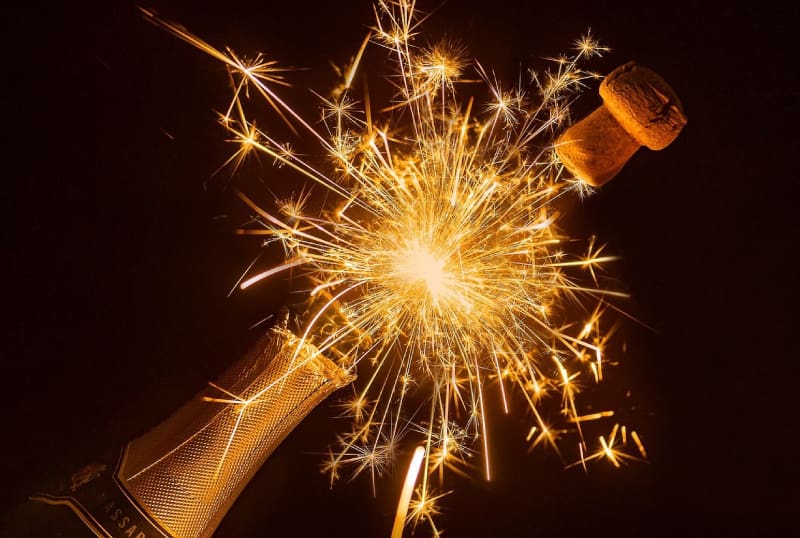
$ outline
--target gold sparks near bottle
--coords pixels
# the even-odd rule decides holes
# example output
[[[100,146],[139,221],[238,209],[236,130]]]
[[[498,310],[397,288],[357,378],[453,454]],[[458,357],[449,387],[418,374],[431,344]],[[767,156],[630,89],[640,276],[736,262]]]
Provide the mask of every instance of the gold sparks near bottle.
[[[215,381],[166,420],[123,448],[117,462],[85,466],[52,490],[32,496],[29,505],[38,504],[63,513],[51,521],[65,521],[63,529],[51,528],[46,536],[78,536],[77,529],[83,528],[86,536],[133,538],[174,537],[193,538],[210,537],[240,493],[266,459],[303,418],[333,391],[349,383],[353,378],[309,344],[302,342],[288,329],[276,327],[269,330],[250,351]],[[39,522],[31,521],[28,529],[15,517],[12,536],[45,536],[31,530]]]

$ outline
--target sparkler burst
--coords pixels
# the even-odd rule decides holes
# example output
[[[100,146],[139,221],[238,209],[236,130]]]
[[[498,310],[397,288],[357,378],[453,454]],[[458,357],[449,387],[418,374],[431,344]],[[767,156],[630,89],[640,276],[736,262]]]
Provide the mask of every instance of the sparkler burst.
[[[571,255],[566,247],[571,243],[556,227],[558,198],[589,193],[588,185],[567,176],[553,151],[554,134],[568,121],[568,104],[595,75],[581,67],[582,61],[606,51],[589,33],[574,43],[573,55],[555,58],[552,70],[531,76],[531,84],[505,88],[454,41],[425,46],[416,42],[421,18],[412,0],[380,0],[375,4],[376,26],[342,74],[342,82],[322,104],[322,121],[314,124],[304,119],[283,100],[286,70],[260,56],[248,61],[229,50],[220,51],[185,30],[143,10],[147,18],[227,65],[234,97],[220,121],[239,146],[229,161],[235,168],[251,154],[260,154],[328,191],[326,208],[311,211],[308,195],[280,202],[275,213],[239,194],[256,215],[255,225],[239,231],[283,246],[285,262],[246,279],[241,288],[285,270],[303,271],[310,283],[309,313],[301,336],[360,378],[344,413],[352,417],[353,430],[341,436],[323,466],[334,482],[348,466],[354,474],[369,472],[373,481],[388,470],[407,445],[425,447],[420,477],[406,517],[414,525],[425,520],[438,535],[433,519],[445,490],[446,471],[462,474],[480,466],[487,479],[492,476],[487,408],[500,405],[506,412],[523,401],[535,421],[527,439],[533,447],[546,444],[562,454],[556,438],[574,436],[575,457],[564,462],[585,467],[590,460],[604,459],[615,466],[646,453],[638,435],[618,424],[590,437],[585,423],[602,424],[614,415],[612,411],[583,413],[576,396],[588,385],[603,380],[604,346],[613,331],[605,331],[606,297],[624,294],[599,288],[599,273],[610,258],[591,242],[585,255]],[[384,107],[374,109],[368,94],[358,96],[352,87],[362,58],[370,44],[384,49],[394,68],[385,80],[393,87],[394,99]],[[245,110],[257,93],[299,136],[317,141],[326,160],[320,165],[298,155],[290,146],[257,127]],[[541,406],[552,395],[559,395],[560,424],[549,424]],[[459,97],[467,82],[489,98]]]

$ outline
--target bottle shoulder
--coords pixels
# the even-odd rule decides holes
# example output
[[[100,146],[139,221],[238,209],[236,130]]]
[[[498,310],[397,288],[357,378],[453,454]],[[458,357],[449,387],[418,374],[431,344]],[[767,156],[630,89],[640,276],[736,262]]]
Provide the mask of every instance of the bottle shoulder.
[[[70,507],[63,505],[53,505],[31,500],[17,504],[0,517],[0,536],[11,538],[94,538],[98,535],[87,526]]]
[[[29,501],[14,508],[5,518],[0,536],[28,538],[45,537],[70,537],[97,536],[109,538],[168,538],[173,535],[161,526],[129,492],[119,477],[119,466],[124,454],[124,450],[116,465],[108,463],[93,463],[82,467],[67,477],[58,480],[48,487],[29,497]]]

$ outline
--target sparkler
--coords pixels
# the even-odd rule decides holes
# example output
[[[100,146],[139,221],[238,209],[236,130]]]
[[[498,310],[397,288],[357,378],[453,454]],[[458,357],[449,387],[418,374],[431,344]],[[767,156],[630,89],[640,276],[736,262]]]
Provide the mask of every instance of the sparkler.
[[[282,98],[287,70],[259,55],[250,61],[229,50],[221,51],[183,29],[143,10],[148,19],[227,65],[234,96],[219,120],[239,146],[227,163],[236,168],[251,154],[264,154],[285,169],[319,185],[328,193],[326,207],[312,211],[308,195],[279,203],[277,212],[269,211],[242,193],[238,193],[257,218],[240,234],[260,236],[283,247],[286,262],[246,278],[241,289],[285,270],[303,271],[309,282],[309,315],[300,336],[363,380],[344,406],[354,428],[341,436],[322,466],[333,484],[345,467],[370,474],[372,483],[389,469],[408,436],[425,448],[414,456],[422,475],[412,496],[407,482],[408,523],[432,522],[445,488],[445,471],[467,473],[479,453],[485,479],[492,478],[488,408],[499,405],[506,412],[522,401],[535,421],[528,437],[531,446],[548,445],[561,455],[557,439],[574,433],[578,466],[602,458],[614,465],[646,455],[639,436],[616,423],[608,436],[589,434],[588,427],[613,417],[613,411],[585,412],[577,398],[586,385],[602,381],[606,362],[603,351],[614,329],[606,330],[607,298],[625,295],[599,286],[603,265],[613,260],[591,241],[585,255],[572,255],[568,249],[571,241],[557,229],[559,197],[592,192],[588,184],[565,173],[554,148],[555,133],[569,120],[569,102],[597,75],[584,69],[581,62],[606,51],[589,33],[574,43],[573,55],[556,58],[552,69],[531,77],[531,86],[504,87],[481,64],[469,61],[462,47],[446,41],[429,47],[417,43],[420,18],[413,0],[377,0],[376,25],[343,73],[343,80],[330,97],[322,99],[322,123],[305,120]],[[256,93],[300,136],[318,143],[327,161],[319,165],[294,153],[290,145],[257,127],[245,110]],[[394,88],[394,100],[376,109],[366,93],[357,100],[353,84],[368,46],[383,48],[395,67],[386,79]],[[550,396],[558,394],[563,424],[550,424],[540,405]],[[488,99],[460,97],[463,82],[484,89]]]

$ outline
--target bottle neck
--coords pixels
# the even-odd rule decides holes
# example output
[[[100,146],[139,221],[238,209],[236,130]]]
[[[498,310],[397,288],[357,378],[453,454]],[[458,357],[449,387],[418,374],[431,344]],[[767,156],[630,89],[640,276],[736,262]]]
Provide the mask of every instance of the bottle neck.
[[[269,331],[247,354],[229,368],[222,376],[166,420],[125,447],[116,478],[145,512],[171,534],[185,538],[208,537],[212,534],[237,497],[266,459],[303,418],[333,391],[349,383],[353,379],[312,346],[301,342],[289,330],[274,328]]]

